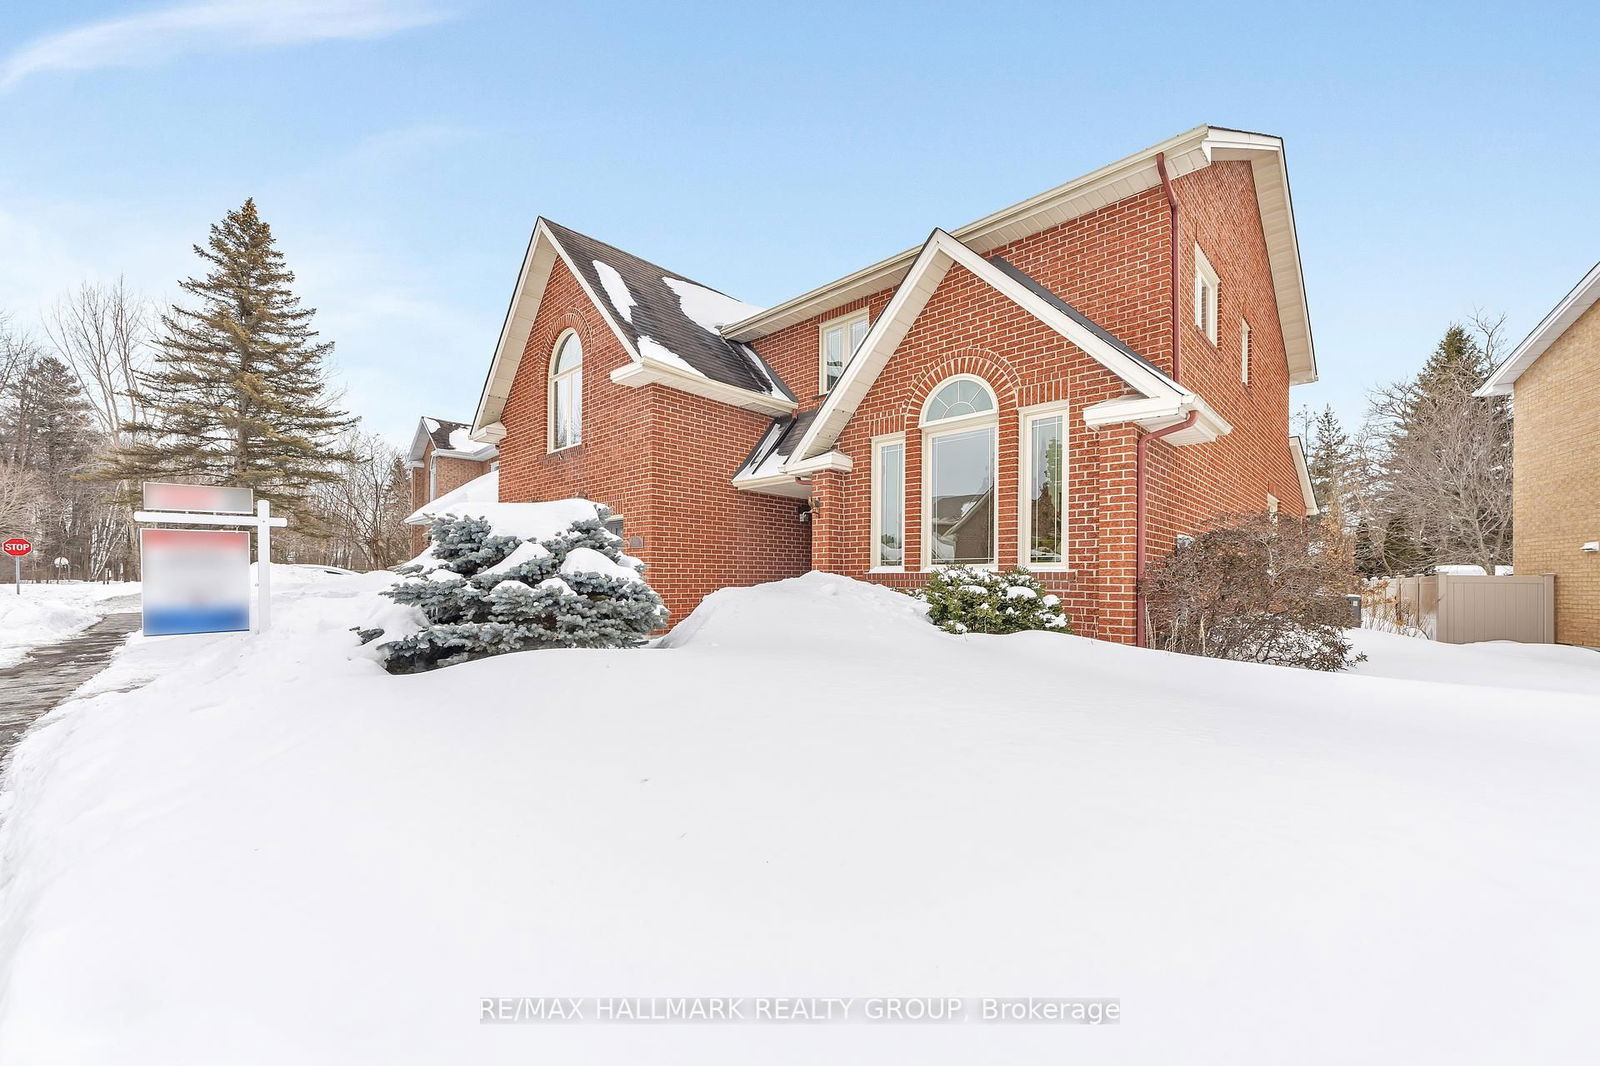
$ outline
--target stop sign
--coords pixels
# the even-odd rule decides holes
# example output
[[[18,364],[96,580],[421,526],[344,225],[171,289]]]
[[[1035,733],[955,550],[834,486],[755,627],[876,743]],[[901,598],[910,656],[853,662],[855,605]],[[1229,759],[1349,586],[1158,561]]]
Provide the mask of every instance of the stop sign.
[[[10,556],[19,557],[29,554],[32,550],[31,542],[24,538],[15,537],[7,540],[0,544],[0,549]]]

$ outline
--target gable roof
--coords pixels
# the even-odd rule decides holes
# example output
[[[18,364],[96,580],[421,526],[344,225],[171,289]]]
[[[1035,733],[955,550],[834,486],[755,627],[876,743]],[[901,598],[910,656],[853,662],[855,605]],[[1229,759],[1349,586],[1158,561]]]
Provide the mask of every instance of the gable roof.
[[[412,462],[420,461],[430,442],[436,454],[479,460],[494,458],[497,453],[495,447],[475,441],[470,438],[470,424],[427,416],[421,416],[406,459]]]
[[[983,256],[1007,244],[1162,184],[1157,164],[1160,158],[1173,180],[1219,161],[1243,160],[1251,163],[1292,385],[1317,380],[1317,368],[1282,140],[1275,136],[1202,125],[1055,188],[951,231],[951,235]],[[912,248],[721,329],[731,339],[749,342],[843,304],[899,284],[909,272],[921,249]]]
[[[751,307],[666,269],[541,217],[536,221],[484,385],[473,424],[477,439],[497,439],[503,432],[497,426],[556,261],[563,261],[632,362],[612,374],[614,380],[632,387],[657,382],[724,402],[773,415],[792,412],[797,402],[779,378],[747,344],[726,339],[716,326]]]
[[[590,289],[603,299],[620,327],[641,353],[651,354],[653,342],[709,379],[737,388],[772,394],[775,387],[792,401],[794,397],[749,345],[728,340],[716,331],[719,326],[760,310],[669,270],[549,220],[545,221]]]
[[[1516,381],[1561,335],[1600,299],[1600,263],[1597,263],[1521,342],[1502,365],[1494,371],[1476,394],[1483,397],[1511,395]]]
[[[1098,426],[1131,419],[1154,429],[1182,420],[1191,409],[1199,414],[1195,425],[1168,438],[1172,444],[1200,443],[1231,431],[1231,427],[1200,399],[1022,271],[1002,259],[986,260],[946,231],[934,230],[882,314],[877,318],[793,452],[792,463],[815,458],[831,449],[851,417],[952,266],[960,265],[1089,355],[1135,390],[1137,396],[1106,401],[1085,412]]]

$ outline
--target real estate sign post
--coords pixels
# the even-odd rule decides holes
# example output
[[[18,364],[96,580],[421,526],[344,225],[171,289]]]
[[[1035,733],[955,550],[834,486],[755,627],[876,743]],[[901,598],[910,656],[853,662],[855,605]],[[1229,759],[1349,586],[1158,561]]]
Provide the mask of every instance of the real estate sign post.
[[[199,529],[150,529],[141,531],[144,631],[146,635],[240,631],[250,628],[249,527],[257,532],[257,601],[254,628],[262,632],[270,626],[270,529],[287,525],[287,519],[271,515],[269,501],[254,503],[251,489],[220,486],[144,483],[145,509],[135,513],[135,520],[142,523],[247,527],[243,530]]]
[[[21,595],[20,578],[20,566],[21,558],[31,552],[32,548],[31,542],[21,537],[12,537],[0,544],[0,549],[14,558],[15,583],[17,595]]]

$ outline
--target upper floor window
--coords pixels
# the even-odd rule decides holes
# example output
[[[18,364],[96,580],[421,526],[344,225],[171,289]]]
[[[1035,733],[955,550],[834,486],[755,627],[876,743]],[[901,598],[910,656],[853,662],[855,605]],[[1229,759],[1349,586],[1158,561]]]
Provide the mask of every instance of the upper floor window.
[[[865,309],[833,320],[822,325],[819,332],[820,392],[828,393],[839,379],[848,360],[860,345],[868,332],[871,317]]]
[[[1241,382],[1248,385],[1250,381],[1251,337],[1251,329],[1248,322],[1241,318],[1240,363],[1240,374]]]
[[[1218,339],[1217,329],[1219,281],[1216,273],[1198,244],[1195,248],[1194,318],[1195,325],[1205,334],[1212,344],[1216,344]]]
[[[554,451],[580,443],[582,435],[582,346],[577,334],[569,330],[558,340],[552,361],[549,397],[550,450]]]
[[[981,379],[963,375],[944,382],[930,397],[923,410],[925,499],[923,525],[924,552],[929,565],[996,566],[997,524],[996,490],[997,474],[997,407],[993,393]]]

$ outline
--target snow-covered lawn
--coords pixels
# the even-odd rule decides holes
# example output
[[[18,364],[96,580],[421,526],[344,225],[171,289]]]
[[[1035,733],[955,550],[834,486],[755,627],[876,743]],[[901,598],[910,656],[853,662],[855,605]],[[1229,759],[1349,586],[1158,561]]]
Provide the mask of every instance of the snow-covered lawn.
[[[954,638],[924,623],[906,598],[824,575],[715,595],[658,648],[628,652],[542,651],[396,678],[352,650],[350,635],[389,576],[279,576],[272,633],[133,641],[107,671],[18,748],[0,851],[0,1061],[7,1063],[773,1063],[804,1062],[1479,1063],[1588,1061],[1600,1039],[1600,851],[1600,655],[1558,653],[1541,666],[1483,670],[1456,684],[1472,651],[1361,637],[1373,660],[1358,674],[1333,676],[1172,656],[1052,634]],[[955,1024],[479,1024],[485,996],[1116,996],[1124,1018],[1115,1026]]]
[[[140,585],[135,582],[101,583],[96,582],[24,583],[19,596],[14,584],[8,581],[0,585],[0,669],[24,659],[29,648],[68,637],[87,628],[104,616],[107,600],[139,594]]]

